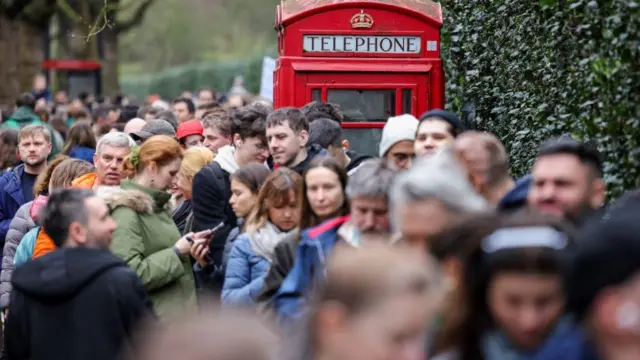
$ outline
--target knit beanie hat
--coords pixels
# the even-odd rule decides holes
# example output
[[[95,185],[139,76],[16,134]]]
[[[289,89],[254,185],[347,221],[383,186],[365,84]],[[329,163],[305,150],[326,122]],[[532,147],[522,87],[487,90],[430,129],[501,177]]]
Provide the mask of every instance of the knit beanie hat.
[[[390,148],[397,143],[404,140],[409,140],[414,141],[418,125],[418,121],[413,115],[408,114],[398,116],[389,118],[384,127],[382,132],[382,136],[379,148],[379,156],[384,157]]]
[[[428,111],[421,115],[420,119],[420,123],[426,119],[431,118],[437,118],[442,120],[450,124],[454,130],[455,133],[459,133],[465,130],[463,124],[459,118],[455,113],[447,111],[440,109],[433,109]]]

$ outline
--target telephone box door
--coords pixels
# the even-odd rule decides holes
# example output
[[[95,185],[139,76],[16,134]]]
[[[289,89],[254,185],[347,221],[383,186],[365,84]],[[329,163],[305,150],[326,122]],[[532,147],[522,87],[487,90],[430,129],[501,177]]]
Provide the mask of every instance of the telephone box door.
[[[377,156],[382,130],[386,121],[390,117],[399,115],[420,113],[429,108],[429,74],[401,73],[384,74],[380,73],[298,73],[296,88],[304,91],[297,90],[296,103],[303,104],[313,101],[321,101],[339,105],[345,117],[343,125],[345,136],[349,141],[350,148],[357,152]]]

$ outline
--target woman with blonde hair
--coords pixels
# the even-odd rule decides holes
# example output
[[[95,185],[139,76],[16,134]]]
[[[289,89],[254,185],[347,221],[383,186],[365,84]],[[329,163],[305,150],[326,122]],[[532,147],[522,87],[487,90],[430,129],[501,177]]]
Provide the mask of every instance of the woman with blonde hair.
[[[291,170],[286,168],[280,168],[268,176],[260,190],[257,202],[245,225],[246,232],[238,237],[235,241],[228,260],[222,294],[222,304],[251,306],[256,304],[256,300],[264,284],[264,278],[273,260],[276,245],[289,236],[292,232],[297,231],[303,194],[302,176]]]
[[[181,165],[177,178],[177,185],[184,198],[183,202],[173,213],[172,218],[176,225],[182,233],[188,233],[192,230],[193,214],[191,201],[192,191],[193,179],[197,172],[212,161],[214,157],[212,152],[208,149],[204,147],[193,147],[186,150]]]
[[[150,296],[157,314],[164,320],[174,315],[180,315],[185,311],[196,310],[196,299],[195,284],[190,259],[188,255],[194,243],[207,243],[209,231],[182,236],[173,221],[168,208],[171,196],[167,191],[178,174],[184,154],[181,146],[174,138],[158,135],[150,138],[140,147],[135,147],[123,162],[123,172],[134,175],[132,180],[121,181],[120,188],[101,188],[98,192],[103,198],[112,210],[112,216],[118,226],[114,233],[111,248],[112,252],[122,258],[138,275]]]

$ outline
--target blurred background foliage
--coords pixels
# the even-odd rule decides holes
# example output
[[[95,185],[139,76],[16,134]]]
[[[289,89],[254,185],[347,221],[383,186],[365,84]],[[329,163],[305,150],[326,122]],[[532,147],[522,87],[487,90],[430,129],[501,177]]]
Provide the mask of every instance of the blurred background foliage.
[[[210,61],[236,61],[250,58],[262,53],[276,42],[276,34],[274,30],[275,10],[279,0],[157,0],[156,4],[149,9],[147,15],[137,31],[126,34],[120,41],[120,53],[121,77],[134,74],[154,72],[173,66]]]

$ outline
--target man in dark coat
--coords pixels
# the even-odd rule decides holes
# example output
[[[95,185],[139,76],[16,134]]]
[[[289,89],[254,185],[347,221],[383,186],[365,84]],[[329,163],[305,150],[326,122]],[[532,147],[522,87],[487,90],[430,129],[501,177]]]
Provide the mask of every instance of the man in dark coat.
[[[231,115],[233,125],[231,130],[233,139],[232,144],[220,148],[214,161],[202,169],[194,176],[192,200],[193,212],[193,231],[197,232],[211,229],[223,223],[223,227],[217,230],[210,243],[211,263],[209,268],[204,269],[209,279],[206,287],[215,290],[220,290],[223,278],[219,272],[222,262],[225,245],[231,230],[237,226],[237,219],[229,203],[231,195],[230,178],[241,166],[253,163],[265,163],[269,155],[265,135],[265,122],[270,109],[260,104],[253,104],[233,111]]]
[[[49,199],[43,215],[43,226],[59,249],[51,253],[27,263],[14,272],[12,280],[14,288],[5,329],[5,347],[9,359],[114,360],[130,345],[130,340],[135,328],[141,320],[152,314],[151,302],[144,288],[133,271],[120,259],[107,250],[116,225],[109,215],[109,210],[103,201],[90,190],[80,189],[66,189],[54,192]]]

